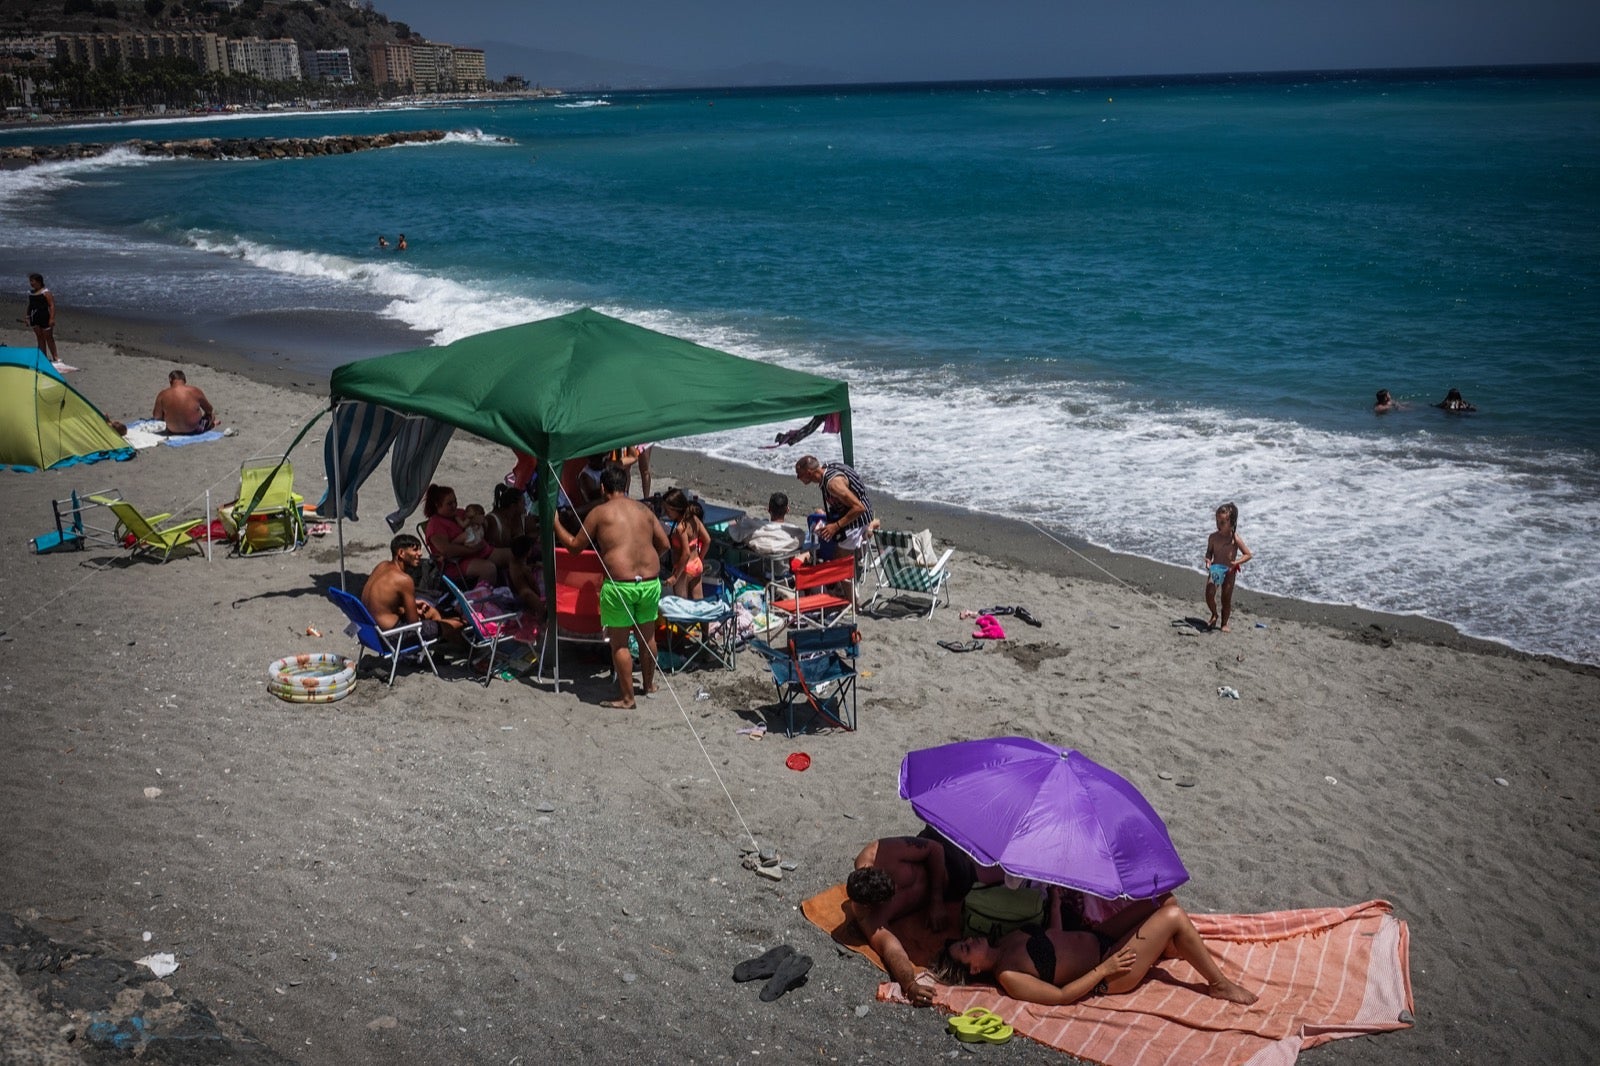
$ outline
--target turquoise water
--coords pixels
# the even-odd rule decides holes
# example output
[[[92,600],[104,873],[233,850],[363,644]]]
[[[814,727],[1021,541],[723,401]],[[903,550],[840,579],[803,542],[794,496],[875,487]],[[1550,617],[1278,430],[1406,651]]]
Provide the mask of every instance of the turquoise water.
[[[1235,499],[1256,558],[1245,584],[1270,592],[1425,614],[1525,649],[1600,662],[1594,607],[1600,596],[1600,373],[1600,78],[1504,75],[845,89],[821,91],[632,94],[532,104],[144,126],[136,136],[277,135],[442,127],[459,131],[445,144],[284,163],[141,162],[127,155],[0,176],[12,261],[43,271],[63,302],[181,318],[282,310],[371,312],[441,340],[586,305],[762,359],[848,376],[855,396],[859,467],[892,492],[1012,515],[1163,561],[1197,565],[1216,504]],[[794,457],[755,447],[771,433],[748,431],[680,443],[735,461],[778,467]],[[1480,409],[1454,418],[1428,406],[1455,385]],[[1369,409],[1375,389],[1387,386],[1407,408],[1379,419]],[[406,255],[376,251],[377,233],[410,240]],[[323,365],[343,363],[351,347],[330,337]],[[89,139],[104,129],[52,133],[56,139]]]

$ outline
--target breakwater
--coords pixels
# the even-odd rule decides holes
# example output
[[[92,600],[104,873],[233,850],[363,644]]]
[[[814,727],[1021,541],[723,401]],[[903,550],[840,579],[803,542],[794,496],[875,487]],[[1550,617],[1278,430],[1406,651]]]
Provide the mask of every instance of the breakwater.
[[[436,142],[448,135],[442,130],[425,130],[361,135],[336,135],[316,137],[267,138],[263,137],[225,138],[201,138],[181,140],[132,140],[117,142],[0,147],[0,161],[13,166],[45,162],[92,158],[121,147],[149,156],[219,159],[280,159],[340,155],[406,144]]]

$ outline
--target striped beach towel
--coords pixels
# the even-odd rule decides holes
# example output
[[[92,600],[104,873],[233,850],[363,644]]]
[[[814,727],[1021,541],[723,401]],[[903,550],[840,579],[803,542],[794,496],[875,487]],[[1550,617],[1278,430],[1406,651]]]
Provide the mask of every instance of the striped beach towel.
[[[999,1014],[1022,1035],[1103,1066],[1175,1066],[1196,1062],[1278,1066],[1292,1065],[1300,1051],[1335,1039],[1407,1028],[1413,1024],[1408,957],[1408,931],[1387,902],[1376,900],[1350,906],[1238,915],[1192,915],[1195,926],[1225,971],[1260,996],[1257,1003],[1247,1008],[1206,996],[1204,982],[1186,962],[1163,959],[1137,989],[1125,994],[1093,997],[1066,1007],[1049,1007],[1012,1000],[990,986],[938,986],[935,1003],[954,1013],[979,1005]],[[822,893],[802,904],[807,917],[843,944],[879,962],[843,919],[843,885]],[[898,984],[886,981],[877,990],[880,1001],[905,1002]],[[909,949],[915,962],[928,963],[924,948]]]

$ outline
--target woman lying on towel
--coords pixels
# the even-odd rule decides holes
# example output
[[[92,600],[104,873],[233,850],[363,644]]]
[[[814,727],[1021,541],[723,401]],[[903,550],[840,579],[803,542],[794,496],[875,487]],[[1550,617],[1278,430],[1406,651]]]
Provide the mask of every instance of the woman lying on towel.
[[[1068,1005],[1092,994],[1125,993],[1137,986],[1160,957],[1174,957],[1189,962],[1208,983],[1208,995],[1242,1004],[1252,1004],[1258,997],[1225,976],[1199,936],[1186,912],[1168,895],[1159,900],[1156,910],[1118,938],[1098,931],[1069,931],[1063,926],[1063,890],[1052,887],[1047,908],[1047,927],[1018,930],[993,941],[979,936],[948,943],[937,975],[948,983],[965,984],[975,975],[986,974],[1010,998],[1047,1005]]]

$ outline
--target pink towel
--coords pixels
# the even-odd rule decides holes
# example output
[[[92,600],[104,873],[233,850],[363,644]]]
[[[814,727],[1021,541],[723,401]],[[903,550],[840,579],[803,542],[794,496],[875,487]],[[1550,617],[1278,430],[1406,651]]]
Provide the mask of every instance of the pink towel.
[[[1407,927],[1383,900],[1346,907],[1283,911],[1251,915],[1191,915],[1193,922],[1226,973],[1260,996],[1256,1005],[1243,1007],[1204,995],[1204,981],[1184,961],[1164,959],[1138,988],[1126,994],[1093,997],[1067,1007],[1047,1007],[1009,999],[992,986],[939,987],[935,1002],[954,1013],[979,1005],[998,1013],[1021,1034],[1084,1059],[1109,1066],[1179,1066],[1190,1062],[1290,1066],[1301,1050],[1340,1038],[1411,1027],[1413,1006],[1409,978]],[[880,984],[879,1000],[905,1002],[897,983]]]

